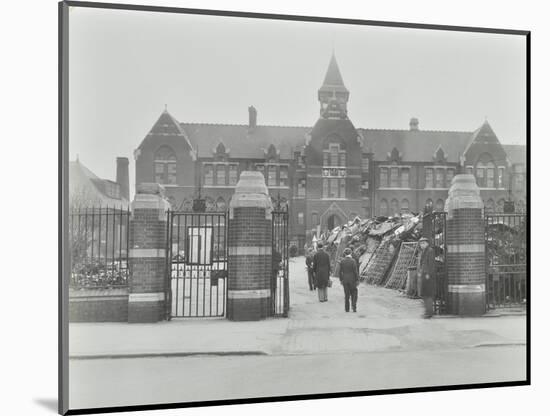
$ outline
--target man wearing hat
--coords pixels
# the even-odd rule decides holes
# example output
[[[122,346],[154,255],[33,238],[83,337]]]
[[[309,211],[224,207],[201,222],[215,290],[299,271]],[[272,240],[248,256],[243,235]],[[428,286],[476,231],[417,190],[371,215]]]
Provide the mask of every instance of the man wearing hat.
[[[343,253],[345,257],[340,261],[339,276],[341,283],[344,289],[345,301],[345,311],[349,313],[350,305],[350,296],[351,298],[351,304],[353,312],[357,312],[357,303],[359,278],[358,265],[356,261],[352,256],[352,251],[350,248],[346,248]]]
[[[424,318],[431,318],[433,315],[433,299],[435,295],[435,259],[434,250],[429,245],[429,240],[423,236],[419,241],[421,252],[418,260],[417,273],[420,285],[420,293],[423,299],[425,309]]]
[[[331,269],[330,258],[327,252],[323,249],[323,245],[320,241],[317,246],[318,250],[313,257],[313,261],[314,283],[318,291],[318,297],[320,302],[325,302],[328,300],[327,291]]]

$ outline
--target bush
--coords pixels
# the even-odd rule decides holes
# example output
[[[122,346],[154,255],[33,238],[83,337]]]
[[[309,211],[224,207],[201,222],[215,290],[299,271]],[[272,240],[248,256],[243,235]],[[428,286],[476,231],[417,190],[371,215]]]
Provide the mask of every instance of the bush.
[[[298,249],[296,245],[291,245],[289,249],[289,255],[292,257],[296,257],[298,254]]]

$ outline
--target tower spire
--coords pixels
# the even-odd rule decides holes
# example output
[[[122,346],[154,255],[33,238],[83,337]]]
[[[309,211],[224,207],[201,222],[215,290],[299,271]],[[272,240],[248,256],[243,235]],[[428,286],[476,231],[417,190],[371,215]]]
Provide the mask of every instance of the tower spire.
[[[347,104],[349,97],[349,91],[345,86],[336,58],[335,53],[333,48],[331,57],[323,83],[318,92],[318,98],[321,104],[321,116],[325,118],[347,118]]]

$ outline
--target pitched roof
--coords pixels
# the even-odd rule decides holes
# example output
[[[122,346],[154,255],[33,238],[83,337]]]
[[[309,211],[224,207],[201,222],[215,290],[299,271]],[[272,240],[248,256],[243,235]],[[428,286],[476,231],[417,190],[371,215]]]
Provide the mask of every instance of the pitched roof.
[[[396,148],[400,152],[403,161],[409,161],[413,162],[422,161],[432,161],[436,152],[440,146],[444,152],[448,162],[455,163],[459,162],[459,157],[464,151],[466,145],[471,140],[472,132],[445,131],[409,130],[399,130],[367,129],[359,128],[358,131],[364,142],[364,146],[374,154],[374,160],[382,161],[387,160],[393,149]]]
[[[320,91],[331,90],[348,91],[344,84],[342,76],[337,62],[334,53],[333,53],[327,70],[323,84]]]
[[[179,124],[185,132],[192,144],[193,148],[197,150],[199,157],[211,157],[221,139],[233,158],[265,158],[264,152],[272,143],[279,152],[281,159],[292,159],[294,151],[305,145],[306,137],[312,127],[296,127],[260,125],[250,129],[248,125],[226,124],[183,123]]]
[[[525,145],[510,145],[504,144],[506,145],[502,145],[509,159],[512,164],[526,164],[527,154],[527,150]]]
[[[83,190],[83,195],[86,200],[79,202],[84,206],[100,206],[122,208],[128,208],[128,200],[121,196],[119,190],[119,196],[118,198],[109,193],[109,190],[120,186],[116,182],[109,180],[100,178],[78,160],[69,162],[69,194],[75,194]]]

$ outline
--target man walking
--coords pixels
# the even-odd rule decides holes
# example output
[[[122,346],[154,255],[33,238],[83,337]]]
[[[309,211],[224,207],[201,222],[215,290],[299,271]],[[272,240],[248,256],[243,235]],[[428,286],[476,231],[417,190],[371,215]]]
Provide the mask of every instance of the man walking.
[[[349,313],[350,305],[350,296],[351,298],[351,304],[353,312],[357,312],[357,303],[359,278],[358,265],[352,255],[352,251],[350,248],[346,248],[343,253],[345,257],[341,260],[339,270],[339,278],[344,289],[345,301],[345,311]]]
[[[314,253],[312,248],[309,248],[307,252],[306,261],[308,280],[309,290],[312,291],[315,289],[313,273],[313,257]]]
[[[323,244],[319,242],[318,245],[318,250],[313,257],[313,263],[314,281],[318,291],[318,297],[320,302],[326,302],[328,299],[327,290],[331,269],[330,262],[330,258],[323,248]]]
[[[424,303],[425,310],[424,317],[426,319],[433,317],[433,299],[435,295],[435,259],[434,250],[429,245],[428,238],[422,237],[419,241],[421,251],[418,262],[417,274],[420,284],[420,290]]]

